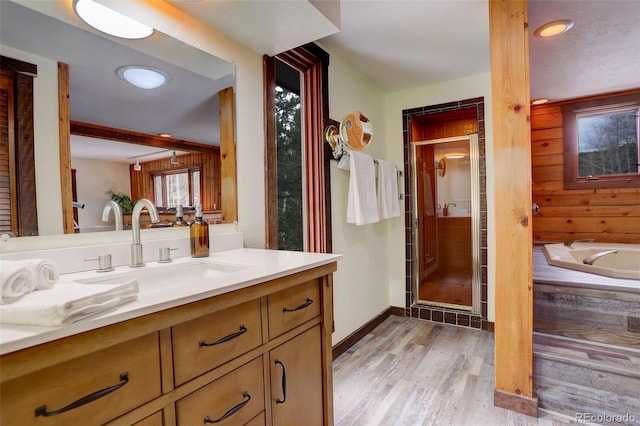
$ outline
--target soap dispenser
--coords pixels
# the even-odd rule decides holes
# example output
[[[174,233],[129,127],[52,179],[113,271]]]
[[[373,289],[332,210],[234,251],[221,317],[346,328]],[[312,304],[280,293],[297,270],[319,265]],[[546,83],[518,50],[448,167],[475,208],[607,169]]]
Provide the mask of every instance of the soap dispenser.
[[[190,225],[190,235],[191,257],[205,257],[209,256],[209,227],[207,222],[203,218],[203,213],[201,204],[196,204],[195,220]]]
[[[175,220],[172,224],[172,227],[185,227],[190,225],[183,219],[183,206],[179,203],[176,207],[176,216]]]

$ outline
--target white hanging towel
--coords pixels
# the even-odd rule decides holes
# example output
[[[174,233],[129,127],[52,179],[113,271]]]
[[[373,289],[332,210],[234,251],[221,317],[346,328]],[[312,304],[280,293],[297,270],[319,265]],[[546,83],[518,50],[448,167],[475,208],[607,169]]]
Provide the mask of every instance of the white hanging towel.
[[[378,222],[379,220],[377,204],[375,177],[375,165],[372,157],[366,154],[361,153],[354,151],[349,152],[350,160],[350,176],[348,197],[347,218],[347,223],[352,223],[357,225],[361,225]]]
[[[378,159],[378,181],[377,192],[379,219],[381,220],[400,216],[398,189],[397,186],[397,171],[395,165],[389,161]]]

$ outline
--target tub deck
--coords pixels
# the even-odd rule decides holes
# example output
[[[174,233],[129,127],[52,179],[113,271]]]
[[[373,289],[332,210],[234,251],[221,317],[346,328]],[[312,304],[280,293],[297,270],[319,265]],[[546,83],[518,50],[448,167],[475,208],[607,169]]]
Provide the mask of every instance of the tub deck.
[[[569,269],[548,264],[542,246],[533,246],[533,279],[534,283],[545,284],[553,284],[571,287],[583,287],[588,286],[597,289],[640,293],[640,281],[631,279],[615,278]]]

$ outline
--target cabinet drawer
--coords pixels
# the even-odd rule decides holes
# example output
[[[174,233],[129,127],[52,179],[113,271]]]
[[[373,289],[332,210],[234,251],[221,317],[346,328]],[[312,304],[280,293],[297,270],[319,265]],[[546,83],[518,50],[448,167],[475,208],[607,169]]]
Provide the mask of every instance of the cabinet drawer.
[[[177,424],[186,426],[197,425],[206,423],[204,419],[208,418],[210,422],[218,419],[221,425],[244,425],[256,417],[265,408],[264,399],[263,360],[259,357],[176,402]],[[226,416],[224,420],[219,419]]]
[[[0,425],[59,425],[102,424],[115,418],[161,395],[159,341],[157,333],[153,333],[82,357],[59,364],[2,384],[0,391],[2,403],[0,418]],[[78,400],[89,401],[91,395],[96,397],[101,390],[104,395],[87,403],[65,410],[63,409]],[[36,415],[39,411],[48,415]],[[52,414],[57,411],[64,411],[58,414]]]
[[[256,299],[173,327],[172,332],[172,340],[174,360],[174,373],[176,385],[180,385],[193,378],[219,366],[224,363],[262,344],[260,300]]]
[[[320,293],[318,281],[314,280],[273,294],[268,296],[269,339],[272,339],[301,324],[320,315]]]
[[[161,411],[159,411],[134,424],[133,426],[163,426],[163,416]]]

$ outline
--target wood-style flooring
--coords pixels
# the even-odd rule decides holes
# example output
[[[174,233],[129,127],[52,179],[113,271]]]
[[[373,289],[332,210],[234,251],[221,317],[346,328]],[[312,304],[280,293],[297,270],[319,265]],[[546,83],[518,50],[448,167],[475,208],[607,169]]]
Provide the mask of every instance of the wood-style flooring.
[[[472,306],[472,275],[471,271],[460,271],[444,270],[446,271],[437,270],[420,283],[418,291],[420,300],[468,306]]]
[[[494,374],[493,334],[485,331],[439,324],[398,316],[391,316],[369,334],[336,359],[333,364],[334,396],[334,417],[336,426],[452,425],[457,426],[497,426],[501,425],[516,426],[547,426],[574,423],[573,419],[556,417],[542,411],[537,419],[493,406]]]

